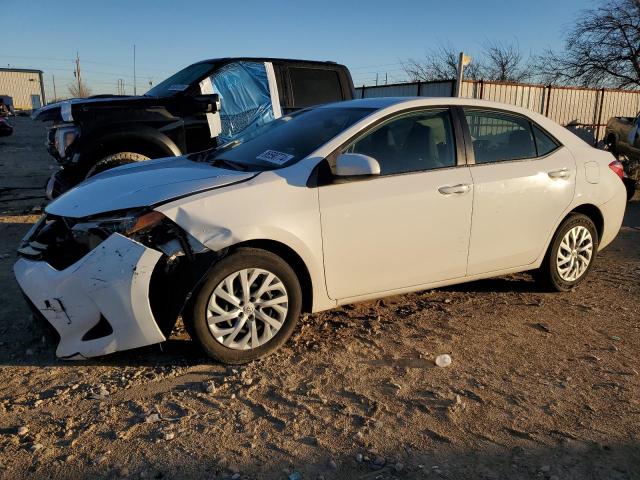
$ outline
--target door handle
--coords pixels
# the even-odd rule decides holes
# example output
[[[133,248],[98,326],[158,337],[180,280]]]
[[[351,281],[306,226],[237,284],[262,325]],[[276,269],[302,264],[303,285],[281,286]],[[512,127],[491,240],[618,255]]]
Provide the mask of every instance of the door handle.
[[[460,195],[464,194],[470,191],[472,185],[468,184],[457,184],[459,185],[447,186],[443,186],[438,188],[439,193],[445,195],[449,195],[453,194]]]
[[[563,169],[554,170],[547,172],[549,177],[552,179],[566,179],[570,177],[570,173],[567,168],[561,168]]]

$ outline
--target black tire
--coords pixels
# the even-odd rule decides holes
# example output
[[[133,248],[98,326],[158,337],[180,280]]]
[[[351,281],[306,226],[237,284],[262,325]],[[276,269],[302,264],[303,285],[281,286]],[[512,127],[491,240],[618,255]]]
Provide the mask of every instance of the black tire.
[[[573,213],[567,217],[557,230],[552,240],[541,266],[534,274],[535,278],[545,290],[556,291],[568,291],[574,288],[582,282],[588,275],[595,262],[599,243],[598,232],[592,220],[586,215],[577,213]],[[570,230],[578,226],[582,226],[586,228],[591,235],[593,246],[590,262],[585,270],[577,279],[570,281],[563,279],[558,272],[557,259],[558,250],[563,239]]]
[[[112,154],[100,160],[90,168],[85,178],[89,178],[97,174],[116,167],[132,163],[149,160],[151,159],[145,155],[133,152],[120,152],[118,153]]]
[[[299,281],[291,266],[278,256],[270,252],[254,248],[240,248],[224,258],[212,268],[187,311],[182,315],[186,330],[199,345],[207,355],[225,364],[243,364],[272,353],[287,341],[295,329],[302,308],[302,294]],[[276,275],[284,285],[288,299],[287,313],[281,327],[273,337],[265,343],[255,348],[244,350],[233,349],[224,345],[217,340],[209,329],[207,322],[207,309],[211,295],[219,284],[230,275],[248,268],[257,268],[266,270]]]

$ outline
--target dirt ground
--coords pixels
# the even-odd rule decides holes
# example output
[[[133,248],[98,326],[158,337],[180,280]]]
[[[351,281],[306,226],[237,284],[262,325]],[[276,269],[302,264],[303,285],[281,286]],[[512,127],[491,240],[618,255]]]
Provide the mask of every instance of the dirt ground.
[[[166,478],[413,479],[640,479],[640,202],[630,202],[624,226],[615,242],[600,257],[588,280],[573,293],[541,293],[528,275],[522,274],[356,305],[304,317],[291,341],[274,356],[239,368],[226,368],[198,354],[181,328],[167,344],[80,362],[61,362],[34,327],[11,271],[16,246],[44,204],[42,185],[55,167],[43,146],[45,128],[27,118],[17,118],[15,136],[0,139],[0,461],[0,478]],[[454,360],[449,368],[434,367],[434,356],[448,352]]]

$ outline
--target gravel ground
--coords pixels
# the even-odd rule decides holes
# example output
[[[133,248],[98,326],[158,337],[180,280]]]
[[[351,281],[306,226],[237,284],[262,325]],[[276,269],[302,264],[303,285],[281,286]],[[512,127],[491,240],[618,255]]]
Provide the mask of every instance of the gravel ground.
[[[528,275],[521,274],[350,306],[305,317],[290,342],[275,355],[239,368],[226,368],[199,355],[180,326],[167,344],[75,363],[57,361],[52,348],[34,327],[11,271],[15,247],[43,206],[42,186],[55,166],[43,148],[44,128],[26,118],[17,118],[15,136],[0,139],[0,416],[0,478],[229,478],[492,479],[639,479],[640,470],[640,203],[631,202],[619,238],[600,256],[589,280],[572,293],[541,293]],[[445,352],[453,358],[450,368],[435,367],[434,357]]]

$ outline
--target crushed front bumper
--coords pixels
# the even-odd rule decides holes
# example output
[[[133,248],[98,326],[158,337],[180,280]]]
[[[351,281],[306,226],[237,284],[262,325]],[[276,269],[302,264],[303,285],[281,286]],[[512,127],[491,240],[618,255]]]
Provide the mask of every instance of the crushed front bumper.
[[[14,273],[19,284],[26,296],[60,335],[60,341],[56,351],[58,357],[71,359],[98,356],[166,341],[153,316],[149,300],[149,285],[152,273],[162,254],[122,235],[113,234],[97,247],[75,263],[60,271],[43,261],[20,258],[14,266]]]

